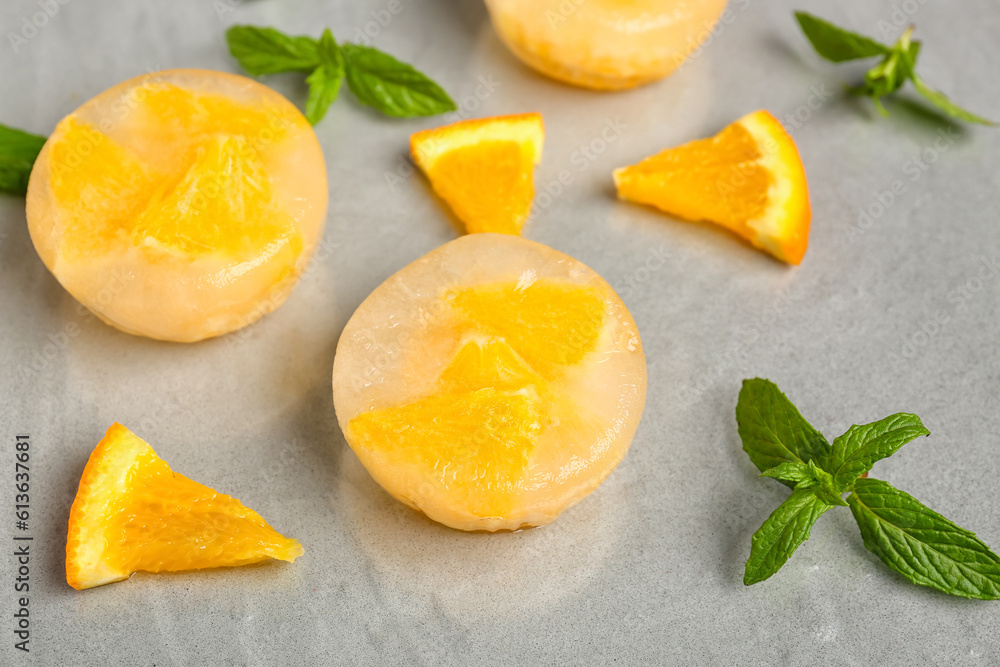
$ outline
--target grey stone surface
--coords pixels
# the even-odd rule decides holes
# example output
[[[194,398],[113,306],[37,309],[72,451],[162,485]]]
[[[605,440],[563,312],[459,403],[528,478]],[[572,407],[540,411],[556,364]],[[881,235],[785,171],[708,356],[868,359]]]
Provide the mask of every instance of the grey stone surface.
[[[472,116],[536,110],[544,113],[548,135],[536,182],[540,193],[566,169],[573,182],[530,222],[525,234],[585,261],[620,290],[640,326],[649,362],[648,406],[628,458],[598,491],[549,527],[517,534],[464,535],[433,524],[393,501],[372,482],[343,441],[331,404],[330,371],[338,335],[355,306],[387,275],[458,233],[420,174],[393,179],[412,132],[442,120],[389,121],[344,97],[317,129],[329,165],[331,202],[324,249],[289,301],[277,312],[239,335],[185,347],[123,335],[88,316],[42,267],[27,236],[22,199],[0,195],[0,551],[9,554],[13,529],[13,443],[16,433],[32,436],[31,654],[13,649],[14,559],[0,559],[0,664],[50,665],[491,664],[991,665],[1000,660],[1000,606],[945,596],[904,582],[867,552],[847,510],[830,511],[780,575],[749,589],[740,582],[751,534],[788,492],[776,482],[761,480],[741,449],[732,412],[742,378],[773,378],[827,436],[900,410],[918,413],[933,433],[877,466],[876,473],[1000,547],[997,438],[1000,431],[999,272],[980,268],[1000,261],[1000,130],[956,125],[896,103],[888,120],[839,90],[864,67],[823,63],[811,51],[791,18],[792,8],[806,8],[875,36],[895,18],[892,3],[858,0],[840,3],[733,0],[731,19],[684,70],[660,84],[621,94],[599,94],[557,85],[526,70],[499,44],[478,1],[406,0],[373,42],[437,77]],[[1,0],[0,121],[44,134],[87,97],[150,68],[199,67],[236,71],[221,35],[230,22],[257,23],[315,35],[326,25],[347,40],[387,2],[184,0],[122,3],[70,0],[16,54],[6,36],[40,8],[33,0]],[[137,575],[130,581],[80,593],[65,585],[63,566],[67,514],[88,452],[115,419],[141,433],[176,470],[240,498],[306,547],[298,563],[168,576]],[[724,233],[614,201],[609,171],[666,146],[713,133],[736,117],[764,106],[781,118],[800,111],[793,133],[808,169],[814,213],[810,250],[800,268],[784,267]],[[925,43],[920,66],[928,81],[985,116],[1000,117],[1000,7],[995,0],[903,2]],[[904,190],[863,230],[855,222],[898,179]],[[302,79],[277,75],[266,81],[302,105]],[[933,143],[950,126],[957,128],[949,144]],[[493,89],[477,101],[482,79]]]

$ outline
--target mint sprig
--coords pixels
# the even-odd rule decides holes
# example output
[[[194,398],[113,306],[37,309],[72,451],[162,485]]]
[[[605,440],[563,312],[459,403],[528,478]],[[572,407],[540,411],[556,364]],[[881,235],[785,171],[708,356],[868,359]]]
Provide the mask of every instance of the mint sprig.
[[[851,92],[870,97],[881,115],[889,115],[882,102],[882,98],[895,93],[908,81],[912,82],[917,92],[946,114],[967,122],[994,126],[995,122],[977,115],[958,106],[942,93],[931,88],[916,74],[915,68],[921,45],[920,41],[912,40],[914,26],[909,26],[893,46],[883,44],[863,35],[849,31],[808,13],[797,10],[795,16],[803,32],[819,55],[833,63],[881,56],[882,60],[866,73],[864,84],[848,88]]]
[[[856,425],[834,440],[832,446],[820,447],[816,431],[772,382],[759,378],[744,381],[735,412],[744,449],[761,472],[761,476],[775,478],[794,488],[791,495],[772,513],[752,538],[750,555],[745,566],[744,583],[750,585],[764,580],[776,573],[807,538],[817,518],[835,505],[849,506],[859,526],[866,547],[891,568],[914,583],[964,598],[1000,599],[1000,558],[971,532],[960,527],[884,481],[865,477],[876,461],[890,456],[917,437],[930,435],[917,416],[901,412],[870,424]]]
[[[273,28],[237,24],[227,30],[226,37],[230,52],[247,72],[255,76],[291,71],[308,73],[309,95],[306,106],[306,117],[313,126],[322,120],[330,105],[337,99],[344,78],[359,101],[390,116],[403,118],[435,115],[456,110],[456,104],[440,86],[418,70],[375,48],[348,43],[338,44],[329,30],[325,30],[319,41],[307,36],[289,36]]]
[[[29,133],[0,124],[0,191],[23,196],[26,192],[30,173],[34,163],[46,140],[45,137]]]

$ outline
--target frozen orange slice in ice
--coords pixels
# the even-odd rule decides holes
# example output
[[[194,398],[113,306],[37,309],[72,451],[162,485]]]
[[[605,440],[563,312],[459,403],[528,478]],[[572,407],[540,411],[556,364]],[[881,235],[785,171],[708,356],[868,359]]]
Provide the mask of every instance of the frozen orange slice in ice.
[[[242,565],[273,559],[291,562],[304,553],[300,543],[279,534],[259,515],[228,495],[224,495],[172,471],[150,446],[122,425],[116,423],[109,429],[88,460],[70,513],[66,553],[66,572],[68,584],[79,590],[127,579],[134,572],[167,572]]]
[[[96,96],[59,123],[34,165],[27,192],[27,217],[32,240],[43,262],[73,296],[110,324],[130,333],[174,341],[194,341],[236,330],[281,305],[303,271],[322,233],[328,195],[324,161],[316,136],[302,114],[280,94],[252,80],[226,73],[202,70],[169,70],[131,79]]]
[[[619,198],[652,206],[683,219],[712,222],[722,226],[785,262],[799,265],[806,251],[811,219],[811,211],[805,171],[795,143],[778,121],[767,111],[762,110],[747,115],[731,124],[714,137],[693,141],[678,147],[665,150],[634,165],[618,169],[613,174]]]
[[[419,132],[411,136],[410,147],[413,159],[428,177],[436,193],[448,204],[470,233],[487,232],[518,234],[529,214],[534,196],[533,172],[535,166],[541,159],[544,131],[541,114],[529,113],[463,121],[446,126]]]
[[[668,76],[708,38],[726,7],[725,0],[485,0],[493,25],[502,41],[526,64],[555,79],[579,86],[597,89],[624,89]]]
[[[486,233],[464,236],[429,253],[385,281],[358,308],[340,337],[333,372],[334,404],[343,433],[364,466],[391,495],[437,521],[462,530],[511,530],[548,523],[596,488],[626,455],[645,401],[646,372],[640,337],[630,313],[608,284],[582,263],[543,245],[508,235]]]

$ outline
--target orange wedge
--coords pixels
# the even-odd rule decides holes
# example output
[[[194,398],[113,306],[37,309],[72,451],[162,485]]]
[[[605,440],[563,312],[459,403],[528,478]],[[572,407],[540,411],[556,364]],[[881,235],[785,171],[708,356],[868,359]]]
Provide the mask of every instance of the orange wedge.
[[[530,211],[534,195],[533,175],[534,167],[541,159],[544,131],[542,117],[537,112],[463,121],[442,127],[418,132],[411,136],[410,148],[413,159],[428,177],[436,193],[448,204],[470,233],[491,232],[519,235]]]
[[[672,215],[688,220],[713,222],[726,228],[782,261],[798,265],[806,252],[811,216],[806,175],[797,147],[778,120],[766,110],[760,110],[737,120],[712,138],[693,141],[678,147],[665,150],[634,165],[618,169],[613,173],[619,199],[651,205]]]
[[[333,395],[338,419],[348,443],[372,477],[397,499],[440,523],[460,530],[512,530],[546,524],[596,489],[626,455],[642,413],[646,389],[645,359],[635,321],[611,287],[584,264],[550,248],[516,236],[484,233],[461,236],[407,266],[372,292],[352,316],[340,338],[333,367]]]
[[[66,573],[68,585],[80,590],[127,579],[135,572],[168,572],[250,564],[272,558],[291,562],[304,553],[300,542],[282,536],[269,526],[260,515],[244,506],[237,500],[173,472],[149,445],[123,426],[115,423],[93,451],[86,466],[70,513],[66,552]]]

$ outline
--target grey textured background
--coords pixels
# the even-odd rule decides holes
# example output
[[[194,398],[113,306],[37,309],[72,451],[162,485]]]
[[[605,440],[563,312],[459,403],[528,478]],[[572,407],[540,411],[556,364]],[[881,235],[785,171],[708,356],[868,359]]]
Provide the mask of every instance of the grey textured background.
[[[630,454],[601,489],[549,527],[517,534],[466,535],[435,525],[394,502],[370,480],[346,445],[333,417],[329,372],[339,332],[358,303],[390,273],[458,233],[419,173],[391,183],[412,132],[443,120],[387,120],[343,97],[317,129],[329,166],[331,203],[324,246],[293,296],[278,312],[239,334],[187,347],[124,336],[83,313],[36,258],[26,231],[22,199],[0,195],[0,369],[0,552],[7,553],[13,524],[13,436],[31,433],[33,490],[32,653],[27,657],[12,649],[13,558],[0,562],[0,663],[53,665],[340,664],[996,664],[1000,657],[1000,606],[948,597],[904,582],[867,552],[847,510],[830,511],[780,575],[749,589],[740,582],[751,534],[788,491],[757,474],[740,448],[733,411],[741,379],[758,375],[772,378],[828,437],[899,410],[918,413],[933,433],[876,467],[875,472],[1000,548],[998,485],[1000,271],[981,268],[1000,261],[1000,130],[961,126],[949,144],[934,141],[950,122],[899,103],[884,120],[867,103],[840,95],[840,85],[865,68],[822,63],[799,34],[791,9],[806,8],[875,36],[899,17],[890,3],[733,0],[730,21],[681,72],[659,84],[620,94],[599,94],[557,85],[523,68],[500,44],[475,0],[405,0],[373,42],[442,81],[469,117],[536,110],[544,113],[548,138],[535,181],[540,192],[566,168],[574,181],[531,221],[524,234],[582,259],[621,291],[642,332],[649,365],[649,402]],[[0,122],[43,133],[90,95],[152,68],[199,67],[238,71],[226,52],[222,30],[237,21],[317,35],[324,25],[346,40],[389,3],[256,0],[102,2],[71,0],[15,54],[6,35],[39,8],[34,0],[0,0]],[[298,563],[168,576],[138,575],[130,581],[80,593],[64,584],[63,558],[67,515],[86,457],[115,419],[138,431],[178,471],[241,499],[306,547]],[[793,134],[807,164],[814,214],[810,248],[800,268],[782,266],[724,233],[614,201],[610,171],[668,145],[711,134],[738,116],[764,106],[783,119],[799,110]],[[982,115],[1000,117],[1000,5],[994,0],[896,0],[925,43],[919,67],[928,81]],[[898,179],[905,190],[864,230],[855,221]],[[305,96],[301,77],[274,76],[266,81],[301,105]],[[610,144],[597,141],[609,121],[623,128]],[[491,82],[492,92],[475,99],[479,76]],[[911,160],[921,154],[934,161],[923,171]],[[594,141],[593,160],[577,151]]]

